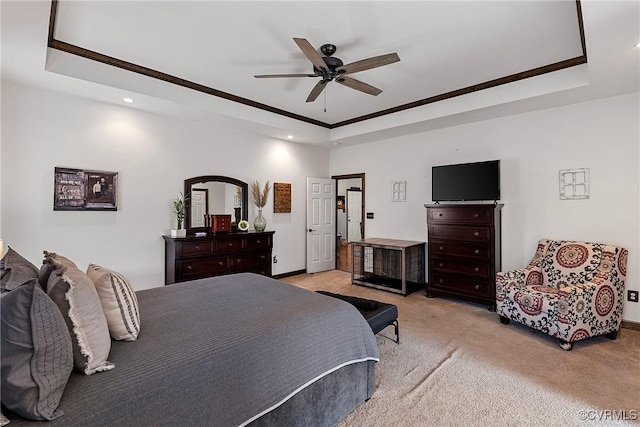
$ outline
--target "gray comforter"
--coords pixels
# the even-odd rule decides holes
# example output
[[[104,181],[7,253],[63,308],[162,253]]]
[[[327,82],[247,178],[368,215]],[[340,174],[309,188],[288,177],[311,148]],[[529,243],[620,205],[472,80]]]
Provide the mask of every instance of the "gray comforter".
[[[127,425],[221,425],[225,426],[242,425],[275,408],[305,386],[345,365],[378,358],[377,345],[370,327],[356,309],[345,302],[254,274],[238,274],[205,279],[137,292],[141,316],[141,332],[136,342],[114,342],[109,359],[117,365],[114,370],[87,376],[73,373],[65,390],[60,407],[66,414],[51,422],[37,425]]]

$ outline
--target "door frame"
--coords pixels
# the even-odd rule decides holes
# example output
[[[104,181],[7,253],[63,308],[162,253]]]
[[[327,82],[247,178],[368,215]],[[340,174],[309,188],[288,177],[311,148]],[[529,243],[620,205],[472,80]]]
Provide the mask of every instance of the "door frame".
[[[366,196],[365,187],[365,172],[361,173],[355,173],[351,174],[335,175],[331,177],[335,181],[336,195],[337,197],[338,185],[338,181],[341,180],[360,178],[361,180],[362,203],[361,210],[362,221],[361,222],[361,230],[362,238],[365,238],[365,225],[366,221],[365,208],[365,200]],[[335,231],[334,231],[336,239],[337,240],[338,227],[337,220],[336,220]],[[337,256],[336,252],[335,268],[337,269],[338,265]],[[336,217],[337,219],[337,211],[338,209],[336,204]]]

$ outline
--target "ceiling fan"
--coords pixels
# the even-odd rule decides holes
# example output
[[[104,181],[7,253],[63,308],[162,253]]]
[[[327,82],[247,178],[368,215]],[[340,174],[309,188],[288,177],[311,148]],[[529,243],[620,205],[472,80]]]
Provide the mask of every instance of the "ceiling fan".
[[[301,38],[295,38],[293,39],[300,49],[313,64],[313,74],[285,74],[255,75],[254,78],[279,78],[302,77],[321,77],[321,79],[314,87],[308,96],[305,102],[313,102],[322,92],[326,87],[328,83],[334,80],[338,83],[356,90],[372,95],[376,96],[383,91],[368,84],[347,76],[349,74],[379,67],[400,61],[400,59],[397,53],[386,54],[350,63],[345,65],[341,59],[332,56],[336,50],[336,46],[331,44],[325,44],[321,46],[320,50],[324,55],[324,57],[320,55],[316,49],[305,39]]]

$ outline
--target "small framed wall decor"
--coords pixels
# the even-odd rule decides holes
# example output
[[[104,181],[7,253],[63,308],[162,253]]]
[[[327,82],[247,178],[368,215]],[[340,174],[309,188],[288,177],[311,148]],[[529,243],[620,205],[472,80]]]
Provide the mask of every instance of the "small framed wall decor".
[[[561,200],[571,200],[590,199],[590,177],[589,168],[579,168],[577,169],[564,169],[559,171],[559,192]]]
[[[392,181],[392,202],[406,202],[406,181]]]
[[[276,183],[275,181],[273,185],[274,189],[274,213],[291,213],[291,183]]]
[[[54,211],[71,210],[85,211],[90,210],[113,211],[117,210],[118,172],[113,172],[77,169],[71,168],[55,167],[54,172],[54,202],[53,207]]]

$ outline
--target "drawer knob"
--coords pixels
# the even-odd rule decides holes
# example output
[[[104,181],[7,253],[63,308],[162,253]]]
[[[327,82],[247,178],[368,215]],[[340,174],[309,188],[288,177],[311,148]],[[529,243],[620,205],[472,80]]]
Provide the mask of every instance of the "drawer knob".
[[[221,261],[219,261],[219,265],[222,266],[225,264]]]
[[[479,270],[479,267],[475,267],[474,270],[475,272],[479,272],[480,268]]]
[[[479,249],[477,249],[473,252],[476,254],[479,254],[480,253]]]
[[[233,245],[233,243],[231,242],[229,242],[227,243],[229,247],[232,247]]]
[[[242,259],[238,258],[237,257],[236,262],[240,263],[242,261],[240,260]]]
[[[474,218],[478,218],[479,217],[478,213],[476,213],[472,216],[474,216]]]
[[[476,290],[479,290],[480,289],[480,285],[478,284],[476,284],[475,287]]]
[[[474,233],[474,234],[476,237],[479,236],[480,233],[477,231],[475,232]]]
[[[261,255],[261,259],[266,259],[266,256],[265,255]]]
[[[443,251],[441,250],[444,250],[444,248],[445,247],[441,246],[440,245],[439,250]]]
[[[200,250],[200,246],[196,245],[195,248],[196,250]]]
[[[439,267],[443,267],[443,263],[441,263],[443,262],[439,263]]]
[[[438,216],[441,217],[444,215],[441,213],[439,213]]]
[[[261,244],[261,240],[256,240],[256,244]]]
[[[439,283],[443,283],[444,281],[441,277],[439,280]]]
[[[188,265],[187,268],[187,270],[192,270],[192,266],[190,265]]]

